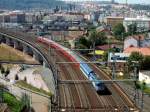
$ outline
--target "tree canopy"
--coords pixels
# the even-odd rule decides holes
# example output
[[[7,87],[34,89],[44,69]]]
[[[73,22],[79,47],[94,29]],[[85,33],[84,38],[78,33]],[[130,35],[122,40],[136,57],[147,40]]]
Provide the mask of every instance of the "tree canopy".
[[[150,56],[145,56],[142,63],[142,69],[146,70],[150,70]]]
[[[129,69],[132,69],[133,65],[132,67],[133,64],[133,61],[138,62],[140,67],[140,69],[144,58],[144,56],[139,52],[132,52],[128,59],[128,63]]]
[[[144,57],[140,52],[132,52],[131,55],[130,55],[128,60],[131,61],[135,61],[142,62]]]
[[[137,24],[135,22],[134,24],[130,24],[128,27],[128,32],[131,36],[131,34],[136,34],[137,30]]]
[[[114,27],[112,31],[113,31],[114,36],[118,39],[122,39],[122,35],[125,33],[125,29],[122,23],[120,23],[115,26]]]
[[[89,36],[89,41],[94,45],[91,47],[95,47],[95,45],[101,45],[106,43],[106,40],[107,38],[104,32],[98,32],[95,30],[91,32]]]

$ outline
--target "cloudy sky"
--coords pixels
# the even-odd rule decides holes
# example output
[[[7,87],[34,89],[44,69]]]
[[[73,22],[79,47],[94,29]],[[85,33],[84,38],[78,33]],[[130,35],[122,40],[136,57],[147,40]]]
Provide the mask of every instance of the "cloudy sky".
[[[135,3],[146,4],[150,4],[150,0],[128,0],[128,3]],[[125,0],[115,0],[116,2],[125,3],[127,1]],[[67,1],[82,1],[80,0],[64,0]],[[97,1],[112,1],[110,0],[94,0]],[[93,0],[87,0],[90,1],[95,1]],[[88,1],[86,0],[81,0],[84,1]]]

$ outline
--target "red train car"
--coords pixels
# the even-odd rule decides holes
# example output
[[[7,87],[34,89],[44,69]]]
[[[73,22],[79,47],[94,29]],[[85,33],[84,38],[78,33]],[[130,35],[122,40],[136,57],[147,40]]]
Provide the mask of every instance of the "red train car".
[[[52,48],[56,49],[62,54],[70,61],[73,62],[73,65],[76,65],[74,66],[80,68],[80,64],[77,60],[69,51],[70,50],[66,48],[53,41],[46,38],[40,37],[39,38],[38,36],[37,41],[42,43],[46,45],[51,47]]]

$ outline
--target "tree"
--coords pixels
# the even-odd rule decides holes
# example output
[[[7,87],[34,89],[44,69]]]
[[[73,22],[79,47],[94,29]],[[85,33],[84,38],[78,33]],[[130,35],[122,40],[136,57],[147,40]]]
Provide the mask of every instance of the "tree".
[[[128,63],[129,69],[132,69],[132,65],[133,61],[135,61],[139,62],[139,64],[140,68],[143,61],[144,57],[140,52],[132,52],[128,59]]]
[[[122,39],[122,35],[123,37],[125,33],[125,29],[122,23],[118,23],[120,24],[115,25],[112,31],[113,31],[114,36],[118,39],[121,40]]]
[[[107,40],[106,34],[103,32],[99,32],[98,35],[98,37],[95,44],[98,45],[102,45],[106,43],[106,38]]]
[[[105,43],[106,43],[106,38],[107,38],[104,32],[98,32],[95,30],[94,30],[90,33],[89,40],[93,45],[92,48],[95,48],[95,45],[101,45]]]
[[[86,46],[82,44],[77,44],[79,45],[75,48],[80,49],[88,49]],[[83,54],[86,54],[90,52],[87,50],[80,50],[79,52]]]
[[[142,62],[143,60],[143,55],[139,52],[132,52],[130,56],[129,55],[129,60],[132,61],[137,61]]]
[[[128,32],[131,36],[131,34],[136,34],[137,30],[137,24],[136,23],[128,25]]]
[[[90,46],[90,42],[88,41],[89,40],[84,37],[82,37],[78,40],[78,44],[80,44],[86,46],[88,49]]]
[[[142,63],[142,69],[146,70],[150,70],[150,56],[145,56]]]
[[[91,32],[89,37],[89,41],[93,44],[92,48],[95,48],[95,43],[98,35],[97,34],[96,30],[95,30]]]

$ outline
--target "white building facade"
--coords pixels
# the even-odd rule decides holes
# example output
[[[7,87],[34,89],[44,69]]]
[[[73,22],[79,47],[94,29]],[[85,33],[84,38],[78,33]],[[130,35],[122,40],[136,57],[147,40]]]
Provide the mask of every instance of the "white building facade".
[[[141,82],[145,82],[147,86],[149,86],[150,88],[150,71],[145,71],[143,72],[139,72],[139,81]]]
[[[149,31],[150,29],[150,18],[142,17],[139,17],[135,18],[124,18],[123,24],[127,32],[128,30],[128,26],[132,24],[136,24],[137,26],[137,31],[140,31],[138,32],[143,31]]]

